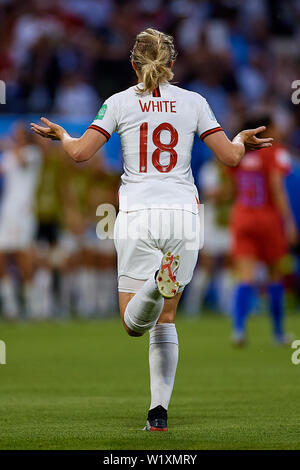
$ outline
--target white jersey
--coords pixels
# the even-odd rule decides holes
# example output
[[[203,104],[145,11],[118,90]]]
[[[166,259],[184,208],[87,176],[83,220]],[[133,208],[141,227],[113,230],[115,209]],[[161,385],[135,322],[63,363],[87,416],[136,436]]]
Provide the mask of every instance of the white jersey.
[[[198,134],[202,140],[209,134],[222,130],[207,102],[201,95],[169,84],[160,84],[152,94],[139,95],[136,91],[136,86],[131,87],[124,91],[111,96],[102,106],[90,127],[102,133],[109,139],[110,135],[115,131],[120,135],[124,162],[124,172],[121,178],[121,184],[119,192],[120,210],[125,211],[153,208],[169,209],[176,208],[188,210],[197,214],[199,204],[197,190],[195,186],[190,164],[194,135]],[[136,85],[142,88],[143,84]]]

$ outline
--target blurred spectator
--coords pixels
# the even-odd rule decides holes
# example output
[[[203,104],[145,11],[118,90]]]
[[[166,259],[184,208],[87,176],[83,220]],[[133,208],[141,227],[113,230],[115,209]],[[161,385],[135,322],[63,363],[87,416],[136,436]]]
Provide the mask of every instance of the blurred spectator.
[[[250,0],[246,3],[233,0],[173,0],[169,2],[158,0],[152,2],[123,0],[79,0],[57,1],[32,0],[25,3],[20,0],[7,0],[0,3],[0,64],[1,78],[7,82],[8,97],[6,106],[0,106],[0,112],[46,112],[53,111],[66,116],[75,116],[80,112],[91,117],[99,106],[99,100],[134,83],[134,75],[128,66],[130,48],[137,32],[150,25],[174,34],[179,52],[175,70],[177,79],[188,88],[204,94],[220,122],[241,122],[244,116],[235,114],[238,109],[255,107],[259,103],[272,101],[273,105],[283,105],[288,109],[290,102],[291,81],[296,80],[299,69],[297,41],[299,37],[298,21],[300,14],[299,1],[291,0],[287,3],[267,0]]]
[[[0,291],[3,314],[10,318],[15,318],[19,316],[18,296],[14,280],[11,275],[8,255],[14,255],[22,285],[25,309],[28,316],[34,315],[32,278],[33,274],[33,258],[32,249],[36,226],[36,219],[33,212],[35,191],[41,160],[41,154],[39,148],[33,142],[33,138],[21,123],[15,129],[13,137],[10,141],[6,142],[1,168],[5,178],[0,213]]]
[[[55,103],[55,111],[59,114],[72,118],[80,117],[82,119],[89,118],[95,114],[99,108],[100,102],[98,97],[92,86],[82,80],[76,72],[65,76],[64,81],[58,89],[57,91]]]

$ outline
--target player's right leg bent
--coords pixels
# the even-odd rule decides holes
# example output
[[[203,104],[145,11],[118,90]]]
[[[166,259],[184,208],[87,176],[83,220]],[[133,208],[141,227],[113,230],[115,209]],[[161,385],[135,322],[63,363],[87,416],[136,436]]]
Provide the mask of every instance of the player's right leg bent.
[[[190,281],[197,259],[199,246],[195,240],[199,235],[198,219],[197,215],[189,213],[187,223],[194,221],[194,235],[190,236],[187,230],[183,230],[184,220],[183,216],[185,211],[152,209],[130,212],[119,212],[115,227],[115,241],[118,257],[118,274],[120,309],[126,331],[132,336],[139,336],[154,326],[163,308],[165,298],[173,298]],[[133,296],[127,294],[138,294]]]
[[[160,263],[160,257],[148,237],[142,219],[144,211],[124,212],[120,211],[117,218],[114,232],[115,242],[118,258],[118,284],[120,311],[124,327],[127,332],[130,336],[140,336],[154,325],[162,310],[163,306],[163,298],[159,292],[156,284],[155,275]]]
[[[176,279],[176,272],[179,266],[179,255],[173,255],[169,252],[162,257],[160,268],[146,281],[140,281],[126,276],[122,276],[119,284],[119,303],[121,316],[124,328],[130,336],[140,336],[146,331],[153,327],[158,319],[162,316],[162,323],[173,314],[168,308],[164,313],[165,308],[170,302],[166,304],[163,299],[175,299],[179,289],[179,283]],[[137,294],[126,291],[131,290],[138,290]],[[121,292],[124,287],[125,292]],[[135,312],[139,312],[137,316]]]

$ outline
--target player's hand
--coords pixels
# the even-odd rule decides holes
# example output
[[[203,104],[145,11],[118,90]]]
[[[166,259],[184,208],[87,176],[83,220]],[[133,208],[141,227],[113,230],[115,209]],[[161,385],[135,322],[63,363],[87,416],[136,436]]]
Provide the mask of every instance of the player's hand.
[[[272,146],[273,138],[258,138],[257,135],[258,134],[265,131],[267,127],[263,126],[262,126],[255,129],[244,130],[240,132],[239,136],[240,135],[243,141],[246,150],[258,150],[264,148],[270,147]]]
[[[47,127],[40,126],[34,123],[31,123],[31,130],[33,130],[37,135],[54,140],[61,140],[64,130],[64,128],[54,123],[43,117],[42,116],[41,120]]]

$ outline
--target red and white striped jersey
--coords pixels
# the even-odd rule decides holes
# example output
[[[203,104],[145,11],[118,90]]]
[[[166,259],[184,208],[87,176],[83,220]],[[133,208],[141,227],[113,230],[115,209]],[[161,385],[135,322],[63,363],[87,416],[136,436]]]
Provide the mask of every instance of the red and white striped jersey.
[[[90,127],[104,134],[108,140],[112,133],[116,132],[120,135],[123,155],[124,167],[119,193],[120,199],[120,210],[125,211],[153,208],[178,208],[198,213],[198,196],[190,165],[194,135],[198,134],[202,140],[209,134],[222,130],[207,102],[201,95],[170,84],[162,84],[151,94],[140,95],[136,91],[136,85],[110,97],[102,106]]]

